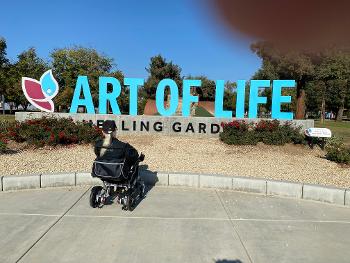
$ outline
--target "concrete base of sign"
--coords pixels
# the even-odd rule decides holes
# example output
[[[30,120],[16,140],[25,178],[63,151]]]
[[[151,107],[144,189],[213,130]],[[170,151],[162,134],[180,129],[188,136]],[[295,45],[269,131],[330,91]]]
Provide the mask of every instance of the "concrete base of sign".
[[[223,122],[228,122],[233,119],[228,119],[209,117],[188,117],[174,116],[168,117],[139,115],[141,116],[94,114],[88,114],[80,113],[76,114],[62,113],[25,112],[16,112],[16,121],[22,121],[44,117],[71,118],[75,121],[90,121],[100,126],[105,120],[115,120],[119,134],[161,134],[175,136],[183,135],[186,136],[214,137],[218,137],[222,127],[219,125]],[[314,120],[294,120],[290,122],[296,126],[301,126],[303,130],[314,127]],[[263,119],[242,119],[247,122],[252,123],[256,123]],[[280,121],[283,123],[287,121]]]

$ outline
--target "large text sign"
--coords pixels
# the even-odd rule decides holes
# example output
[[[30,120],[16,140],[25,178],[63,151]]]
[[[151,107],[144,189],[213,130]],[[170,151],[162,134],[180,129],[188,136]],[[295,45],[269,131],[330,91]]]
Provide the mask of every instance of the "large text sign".
[[[259,90],[266,88],[272,87],[272,102],[271,109],[272,119],[289,120],[293,120],[293,114],[290,112],[281,112],[281,103],[291,103],[291,96],[282,96],[282,88],[295,88],[296,82],[293,80],[262,80],[252,80],[250,81],[248,118],[257,118],[258,108],[258,104],[267,104],[267,98],[259,95]],[[113,77],[99,77],[99,93],[98,114],[107,114],[107,105],[110,105],[113,114],[117,115],[121,114],[117,100],[121,93],[122,86],[119,80]],[[156,107],[161,116],[171,116],[175,114],[179,101],[179,96],[178,87],[175,81],[171,79],[164,79],[159,82],[156,92]],[[223,109],[224,92],[224,80],[216,80],[215,105],[215,117],[220,118],[244,118],[245,111],[246,85],[246,80],[238,80],[237,83],[236,115],[234,117],[232,111],[227,111]],[[70,113],[77,113],[79,106],[85,106],[88,114],[95,114],[95,106],[91,95],[89,83],[87,76],[78,76],[70,110]],[[198,102],[198,96],[191,95],[191,89],[201,88],[201,80],[195,80],[185,79],[182,86],[183,90],[182,97],[182,116],[186,117],[190,116],[191,104]],[[129,104],[129,114],[135,117],[138,113],[138,91],[139,87],[144,85],[144,79],[136,78],[125,78],[123,85],[129,88],[130,99]],[[170,98],[169,107],[164,107],[165,93],[166,88],[170,90]]]

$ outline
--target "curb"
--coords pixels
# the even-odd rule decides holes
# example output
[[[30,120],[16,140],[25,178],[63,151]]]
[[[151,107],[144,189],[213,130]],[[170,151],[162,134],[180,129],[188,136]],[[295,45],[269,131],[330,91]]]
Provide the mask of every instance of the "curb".
[[[41,187],[41,175],[39,174],[30,174],[32,175],[18,176],[3,176],[2,181],[2,187],[3,191],[21,190],[24,189],[36,189]]]
[[[281,181],[280,181],[271,180],[267,181],[267,195],[277,195],[282,196],[295,198],[299,199],[303,198],[303,184]]]
[[[279,181],[245,177],[234,177],[222,175],[218,175],[186,173],[172,173],[154,172],[147,170],[140,170],[140,177],[147,185],[162,186],[179,186],[197,188],[209,188],[238,191],[243,192],[256,193],[267,196],[279,196],[316,201],[345,206],[350,206],[350,189],[347,189],[306,184],[284,181]],[[35,174],[15,176],[0,176],[0,191],[10,191],[26,189],[34,189],[52,187],[72,186],[95,185],[101,185],[101,180],[96,178],[92,178],[90,173],[76,172],[69,173],[41,174]]]

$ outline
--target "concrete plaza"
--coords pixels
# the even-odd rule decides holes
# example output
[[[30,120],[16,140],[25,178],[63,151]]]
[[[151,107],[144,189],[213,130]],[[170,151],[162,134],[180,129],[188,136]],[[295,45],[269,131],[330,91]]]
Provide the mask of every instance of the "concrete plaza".
[[[252,262],[257,263],[304,262],[350,262],[350,208],[309,201],[265,196],[227,191],[203,190],[187,188],[155,187],[149,190],[146,198],[131,212],[122,211],[120,206],[115,204],[107,205],[101,209],[93,209],[89,207],[89,187],[59,188],[0,193],[0,262],[131,262],[194,262],[243,263]]]

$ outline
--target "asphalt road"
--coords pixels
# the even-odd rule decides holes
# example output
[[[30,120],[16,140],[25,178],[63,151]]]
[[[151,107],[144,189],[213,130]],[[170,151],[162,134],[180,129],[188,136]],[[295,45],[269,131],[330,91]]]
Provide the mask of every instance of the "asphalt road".
[[[327,262],[348,263],[350,259],[350,208],[342,207],[309,201],[264,196],[226,191],[203,190],[157,187],[150,189],[147,196],[136,208],[133,212],[122,211],[120,205],[112,204],[100,209],[89,208],[89,187],[84,188],[59,188],[0,193],[0,262],[105,262],[200,262],[237,263],[262,262],[266,263],[297,262]]]

